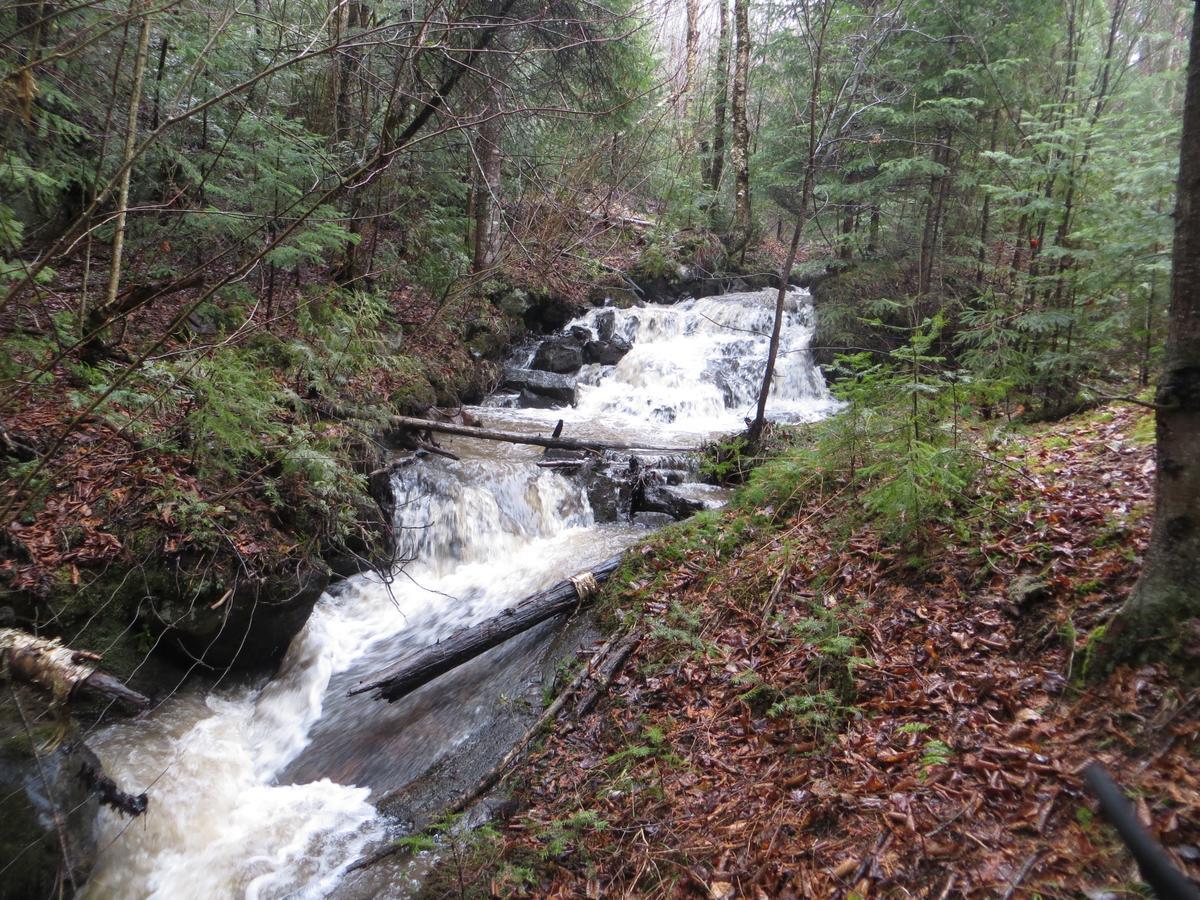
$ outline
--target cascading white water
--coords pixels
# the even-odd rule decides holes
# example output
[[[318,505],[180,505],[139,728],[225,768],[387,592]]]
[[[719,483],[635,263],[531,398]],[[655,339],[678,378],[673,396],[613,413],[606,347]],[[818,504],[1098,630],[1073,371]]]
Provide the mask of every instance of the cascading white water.
[[[410,466],[396,481],[401,550],[411,561],[390,586],[368,576],[351,580],[337,595],[324,597],[292,645],[278,675],[262,688],[238,687],[176,697],[143,721],[115,726],[92,741],[110,774],[133,791],[148,790],[152,799],[148,813],[132,822],[106,809],[98,824],[103,854],[85,894],[94,898],[145,897],[182,898],[324,896],[344,868],[368,843],[382,836],[382,825],[368,799],[370,788],[338,784],[326,778],[303,784],[278,784],[275,777],[306,748],[310,731],[329,703],[348,703],[341,694],[326,694],[332,676],[375,655],[380,666],[394,653],[397,639],[416,645],[431,642],[462,625],[492,615],[515,598],[558,578],[575,556],[593,518],[583,491],[560,475],[520,463],[434,461]],[[372,700],[357,702],[357,714],[370,716]]]
[[[150,792],[148,813],[131,821],[105,809],[97,822],[102,856],[84,894],[93,898],[321,897],[334,889],[350,861],[385,835],[385,823],[373,804],[381,792],[421,777],[499,713],[473,682],[455,688],[454,672],[429,687],[433,701],[384,708],[366,695],[347,699],[345,687],[401,655],[502,609],[518,599],[613,553],[637,537],[632,527],[596,527],[581,485],[537,466],[529,450],[464,442],[462,461],[416,460],[396,476],[398,543],[404,564],[388,584],[372,576],[355,577],[321,599],[275,677],[265,684],[192,686],[138,721],[113,726],[90,740],[109,772],[126,790]],[[485,416],[539,426],[563,417],[573,423],[573,432],[623,436],[704,435],[740,428],[758,396],[773,313],[773,291],[622,310],[594,310],[572,324],[597,331],[599,315],[612,314],[614,331],[634,345],[617,366],[585,366],[575,407],[563,410],[485,409]],[[769,410],[775,419],[815,419],[833,404],[807,350],[813,327],[806,294],[790,296]]]
[[[587,365],[580,372],[574,409],[505,411],[505,418],[548,421],[561,416],[569,423],[605,422],[606,428],[641,434],[706,435],[744,428],[744,418],[753,416],[764,372],[777,292],[772,289],[687,300],[668,306],[594,309],[569,324],[598,334],[600,317],[614,316],[614,334],[629,341],[633,347],[615,366]],[[787,295],[776,368],[768,404],[769,416],[778,421],[808,421],[828,414],[835,406],[818,369],[813,364],[809,347],[814,328],[811,302],[807,292],[796,288]]]

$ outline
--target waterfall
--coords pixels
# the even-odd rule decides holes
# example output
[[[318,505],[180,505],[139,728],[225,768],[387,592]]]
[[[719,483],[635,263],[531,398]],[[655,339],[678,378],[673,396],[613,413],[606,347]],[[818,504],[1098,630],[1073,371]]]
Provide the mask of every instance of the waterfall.
[[[323,897],[335,890],[347,865],[389,833],[376,805],[383,793],[425,777],[497,720],[520,723],[501,708],[504,698],[529,693],[529,672],[513,662],[529,645],[497,647],[470,672],[451,672],[398,704],[382,704],[365,696],[347,697],[347,687],[403,655],[502,610],[513,602],[638,540],[639,530],[629,523],[597,527],[582,484],[534,464],[538,458],[530,449],[468,441],[454,445],[462,460],[414,459],[394,476],[399,564],[387,580],[374,575],[352,578],[321,599],[272,680],[248,684],[225,678],[188,685],[149,715],[110,726],[90,740],[111,775],[128,791],[149,791],[150,809],[135,821],[103,809],[98,822],[101,856],[84,894],[96,898]],[[594,335],[611,330],[633,346],[616,365],[583,368],[574,408],[543,410],[488,407],[481,415],[539,429],[563,417],[576,430],[628,436],[674,433],[705,436],[742,427],[758,395],[773,315],[773,291],[685,301],[672,306],[593,310],[570,325]],[[775,419],[808,420],[823,414],[833,404],[808,351],[813,319],[806,293],[789,296],[769,410]]]
[[[605,431],[632,434],[708,435],[742,429],[755,410],[765,368],[777,294],[774,289],[686,300],[670,306],[645,305],[625,309],[595,308],[566,326],[585,329],[595,337],[600,333],[599,319],[611,317],[612,333],[632,344],[632,348],[615,366],[586,365],[579,371],[575,408],[559,410],[504,410],[503,417],[516,420],[551,421],[560,417],[571,423],[603,423]],[[777,362],[767,412],[775,421],[810,421],[828,414],[835,406],[809,348],[814,328],[811,301],[807,291],[793,290],[786,297]]]
[[[300,784],[279,783],[278,776],[309,747],[314,723],[336,711],[369,716],[376,711],[368,698],[351,701],[329,688],[334,677],[356,665],[382,665],[405,646],[420,646],[498,611],[518,596],[543,586],[537,581],[555,581],[574,558],[592,520],[584,491],[560,475],[525,464],[475,460],[436,460],[406,468],[396,479],[399,540],[407,565],[389,584],[369,575],[353,579],[334,595],[325,595],[287,653],[279,673],[264,686],[222,687],[173,699],[145,719],[112,727],[91,742],[118,783],[150,791],[148,813],[133,822],[105,809],[98,823],[101,847],[109,845],[86,889],[86,896],[100,898],[324,897],[346,864],[383,835],[382,824],[369,800],[371,789],[322,778]]]

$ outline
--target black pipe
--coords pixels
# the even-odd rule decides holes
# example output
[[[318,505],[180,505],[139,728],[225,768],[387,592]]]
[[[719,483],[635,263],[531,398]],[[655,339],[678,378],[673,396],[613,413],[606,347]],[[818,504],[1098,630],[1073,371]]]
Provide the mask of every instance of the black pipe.
[[[1097,797],[1102,814],[1115,829],[1133,856],[1144,880],[1161,900],[1200,900],[1200,889],[1174,867],[1164,850],[1139,823],[1133,806],[1099,763],[1090,763],[1084,773],[1085,783]]]

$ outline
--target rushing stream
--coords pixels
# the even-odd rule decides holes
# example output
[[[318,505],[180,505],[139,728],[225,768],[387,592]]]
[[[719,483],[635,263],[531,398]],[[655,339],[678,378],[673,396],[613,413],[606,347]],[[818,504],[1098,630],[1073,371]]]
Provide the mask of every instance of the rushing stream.
[[[568,475],[535,466],[541,452],[513,445],[458,440],[445,443],[463,458],[414,460],[395,475],[402,565],[390,580],[360,575],[322,598],[273,679],[255,683],[192,684],[145,718],[112,726],[92,741],[111,775],[126,789],[150,794],[149,812],[133,821],[104,809],[98,822],[102,854],[84,894],[90,897],[226,898],[322,897],[343,890],[343,870],[394,826],[379,807],[405,792],[443,803],[455,793],[454,778],[466,785],[504,752],[523,726],[517,708],[527,711],[540,694],[539,680],[556,653],[551,623],[514,640],[391,705],[346,689],[406,652],[496,613],[528,594],[605,558],[636,539],[640,529],[630,521],[597,524],[583,484]],[[614,365],[589,364],[579,372],[575,406],[556,409],[518,408],[502,393],[474,412],[491,425],[545,432],[563,418],[567,435],[615,438],[656,446],[697,444],[699,439],[741,428],[753,405],[765,360],[774,292],[767,291],[621,310],[593,310],[571,325],[598,331],[597,316],[633,347]],[[813,327],[806,294],[791,294],[770,408],[772,418],[795,421],[820,417],[832,404],[807,350]]]

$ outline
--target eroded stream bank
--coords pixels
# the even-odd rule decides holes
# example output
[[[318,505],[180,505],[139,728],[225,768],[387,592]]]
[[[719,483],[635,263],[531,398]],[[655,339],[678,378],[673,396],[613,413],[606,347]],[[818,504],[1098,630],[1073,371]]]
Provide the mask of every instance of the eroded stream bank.
[[[101,860],[84,893],[94,897],[326,896],[339,889],[344,869],[362,853],[429,816],[501,756],[537,710],[553,663],[590,638],[580,621],[565,632],[552,621],[389,705],[346,693],[348,688],[401,655],[496,613],[534,591],[615,553],[652,527],[722,500],[692,472],[689,461],[652,453],[608,454],[602,459],[548,458],[532,448],[453,438],[444,444],[461,459],[423,458],[395,471],[397,541],[403,561],[389,579],[361,575],[321,599],[276,676],[267,682],[194,684],[147,718],[110,727],[93,742],[111,774],[130,789],[151,794],[150,811],[133,824],[106,810],[99,817]],[[742,427],[763,372],[773,293],[731,294],[665,306],[594,310],[513,361],[504,390],[470,412],[499,428],[546,432],[562,419],[567,434],[656,445],[689,445]],[[807,351],[813,327],[806,295],[796,291],[790,299],[770,410],[775,418],[797,421],[824,415],[833,405]]]

